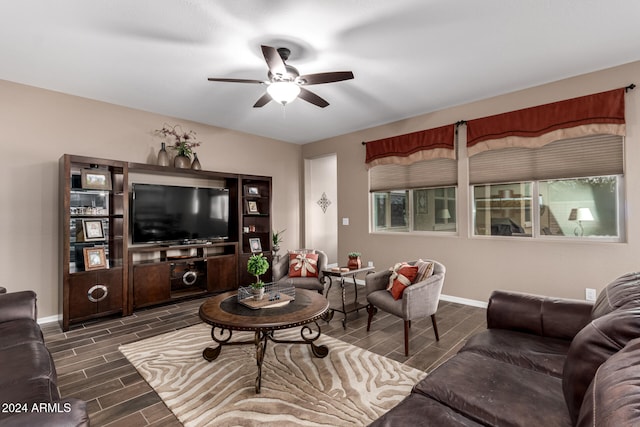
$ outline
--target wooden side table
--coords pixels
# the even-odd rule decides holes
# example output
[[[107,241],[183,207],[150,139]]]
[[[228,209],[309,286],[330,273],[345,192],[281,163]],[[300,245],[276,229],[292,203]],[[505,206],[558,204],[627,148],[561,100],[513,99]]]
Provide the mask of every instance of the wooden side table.
[[[356,276],[361,273],[369,274],[375,272],[375,266],[368,266],[357,269],[354,269],[346,271],[336,271],[329,269],[322,270],[322,282],[326,284],[327,279],[329,283],[325,296],[328,297],[333,282],[332,278],[334,277],[339,278],[341,289],[341,308],[331,308],[331,318],[336,311],[344,314],[344,316],[342,321],[343,327],[346,330],[347,317],[349,313],[365,308],[367,306],[358,302],[358,293],[356,280]],[[345,287],[345,279],[350,277],[352,279],[354,287],[355,294],[353,302],[349,303],[346,302]]]

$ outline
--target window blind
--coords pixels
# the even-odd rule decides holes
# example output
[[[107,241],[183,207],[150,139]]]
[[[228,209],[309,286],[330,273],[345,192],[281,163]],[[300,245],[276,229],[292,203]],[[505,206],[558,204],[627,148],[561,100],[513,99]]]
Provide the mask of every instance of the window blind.
[[[512,182],[547,179],[576,178],[590,176],[623,174],[623,137],[618,135],[594,135],[556,141],[539,148],[509,148],[486,151],[475,155],[469,158],[469,172],[470,184],[485,184],[505,182]]]
[[[449,159],[434,159],[415,163],[408,165],[399,165],[393,164],[376,166],[370,169],[369,173],[370,181],[370,192],[382,191],[434,187],[457,185],[457,160]]]

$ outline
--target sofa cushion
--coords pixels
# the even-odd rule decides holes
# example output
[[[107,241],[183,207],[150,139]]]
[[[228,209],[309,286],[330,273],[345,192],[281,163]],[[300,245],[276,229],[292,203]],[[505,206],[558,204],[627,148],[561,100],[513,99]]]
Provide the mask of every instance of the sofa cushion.
[[[419,425],[444,426],[448,426],[453,427],[458,426],[475,427],[481,425],[446,406],[426,396],[416,393],[412,393],[402,401],[389,412],[379,418],[370,425],[370,427],[401,427],[406,426],[415,427]]]
[[[597,298],[592,310],[592,320],[610,313],[620,308],[640,308],[640,273],[629,273],[619,277],[607,285]]]
[[[434,263],[429,261],[425,261],[420,258],[415,264],[418,268],[417,274],[414,280],[414,284],[425,280],[433,275],[434,269]]]
[[[318,277],[318,254],[313,253],[301,254],[290,253],[289,258],[290,262],[289,267],[289,277]]]
[[[573,422],[576,422],[585,393],[597,370],[603,362],[626,346],[628,342],[640,336],[640,308],[633,310],[617,310],[594,320],[577,334],[570,346],[563,372],[563,390],[566,402]]]
[[[3,294],[0,299],[0,323],[11,321],[22,318],[36,320],[37,318],[36,293],[32,291],[21,291],[19,292],[15,292]]]
[[[28,319],[16,319],[18,320],[9,321],[0,323],[0,349],[30,342],[44,342],[42,332],[38,325],[34,320]]]
[[[585,395],[580,411],[577,426],[583,427],[618,426],[640,425],[640,338],[632,341],[623,349],[612,356],[599,367]]]
[[[302,277],[290,278],[288,275],[277,282],[280,286],[292,287],[303,289],[313,290],[321,292],[324,290],[324,284],[316,277]]]
[[[403,264],[393,268],[395,269],[390,277],[390,286],[389,291],[395,300],[401,299],[405,288],[411,285],[414,281],[418,272],[418,267],[407,264]]]
[[[469,417],[482,424],[494,426],[570,426],[571,422],[563,399],[561,379],[495,359],[482,354],[468,351],[460,353],[448,360],[415,386],[413,391],[432,398]]]
[[[10,385],[11,390],[15,389],[16,385],[32,379],[47,379],[55,384],[56,380],[56,373],[53,361],[49,352],[43,343],[30,342],[10,347],[0,350],[0,384],[0,388],[6,388]]]
[[[555,376],[561,379],[564,364],[570,345],[570,341],[552,338],[547,338],[536,335],[500,329],[489,329],[478,333],[471,337],[460,351],[471,351],[483,354],[489,357],[529,369]]]

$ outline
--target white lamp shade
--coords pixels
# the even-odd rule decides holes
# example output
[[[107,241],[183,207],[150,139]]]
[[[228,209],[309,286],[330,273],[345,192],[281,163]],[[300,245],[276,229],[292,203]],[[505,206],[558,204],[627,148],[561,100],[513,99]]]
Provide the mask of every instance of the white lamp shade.
[[[272,83],[267,87],[267,91],[273,100],[284,105],[296,99],[300,92],[300,87],[293,82],[281,81],[283,82],[276,82]]]
[[[573,208],[570,213],[569,220],[576,221],[574,220],[581,221],[591,221],[595,220],[589,208]]]
[[[438,211],[438,218],[443,219],[450,219],[451,217],[450,213],[448,209],[442,209]]]

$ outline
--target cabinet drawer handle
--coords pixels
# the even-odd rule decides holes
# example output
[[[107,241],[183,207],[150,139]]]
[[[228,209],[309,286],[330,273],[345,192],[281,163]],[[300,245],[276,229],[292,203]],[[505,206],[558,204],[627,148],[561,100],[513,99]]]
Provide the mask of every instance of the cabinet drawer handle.
[[[87,297],[88,297],[89,301],[94,302],[98,302],[103,300],[107,297],[108,293],[108,289],[106,286],[102,285],[95,285],[89,289]],[[103,295],[98,298],[96,298],[92,295],[96,290],[100,290],[103,291]]]

